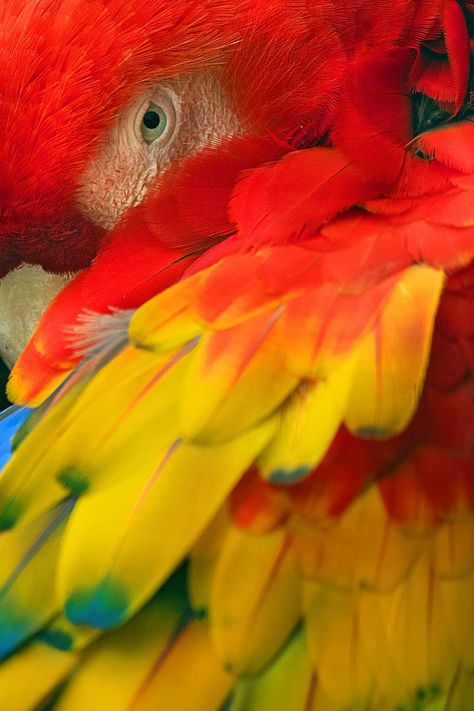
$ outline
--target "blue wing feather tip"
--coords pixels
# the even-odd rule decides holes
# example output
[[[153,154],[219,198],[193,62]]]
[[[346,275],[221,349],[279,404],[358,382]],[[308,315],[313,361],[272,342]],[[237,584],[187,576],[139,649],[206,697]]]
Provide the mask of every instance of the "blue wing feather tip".
[[[65,604],[65,613],[68,619],[75,625],[92,627],[98,629],[111,629],[117,627],[126,620],[129,606],[128,597],[123,587],[120,583],[108,580],[101,583],[94,588],[82,589],[73,592]]]
[[[27,407],[21,407],[12,405],[0,414],[0,469],[2,469],[10,459],[12,452],[12,441],[15,435],[32,413],[31,409]]]
[[[274,484],[284,485],[287,484],[293,484],[298,482],[307,476],[312,471],[311,467],[305,466],[301,466],[293,468],[281,468],[273,470],[269,477],[269,481]]]
[[[35,638],[51,647],[52,647],[61,651],[70,651],[73,647],[74,641],[72,635],[62,630],[56,629],[44,629]]]
[[[3,603],[0,612],[0,661],[6,658],[20,646],[31,633],[32,621],[27,618],[23,615],[19,616],[15,611],[10,604]]]

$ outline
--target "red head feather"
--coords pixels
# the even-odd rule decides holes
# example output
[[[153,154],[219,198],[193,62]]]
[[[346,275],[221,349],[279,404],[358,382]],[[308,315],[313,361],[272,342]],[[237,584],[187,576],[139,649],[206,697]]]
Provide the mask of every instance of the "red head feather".
[[[166,0],[125,2],[121,0],[5,0],[0,7],[1,44],[0,74],[0,275],[22,262],[38,263],[50,271],[76,270],[87,265],[96,252],[103,233],[80,217],[71,201],[79,174],[97,149],[106,129],[141,86],[199,67],[213,65],[224,77],[244,124],[252,123],[260,131],[280,132],[287,140],[291,132],[309,127],[318,138],[326,127],[342,80],[344,51],[337,30],[338,14],[329,1],[308,13],[307,3],[300,0],[290,3],[279,0]],[[324,59],[331,55],[331,67]]]
[[[88,224],[77,213],[70,201],[78,175],[97,148],[104,131],[130,97],[148,82],[171,76],[207,62],[217,62],[223,49],[238,39],[236,23],[229,20],[247,3],[225,0],[177,0],[160,2],[111,0],[45,0],[39,3],[32,0],[6,0],[1,4],[0,103],[0,271],[4,273],[22,261],[38,263],[54,271],[74,270],[89,263],[96,250],[102,232]]]
[[[112,0],[42,4],[41,10],[21,0],[22,13],[14,13],[11,1],[3,8],[4,25],[16,30],[16,40],[8,39],[26,69],[15,82],[10,75],[1,112],[11,115],[11,121],[0,120],[7,136],[3,142],[5,216],[0,256],[4,271],[20,260],[37,262],[54,271],[84,267],[96,252],[101,235],[77,215],[70,202],[76,176],[96,148],[105,129],[141,84],[211,62],[217,69],[244,127],[266,137],[246,136],[175,165],[160,178],[147,201],[104,241],[94,265],[68,288],[48,312],[36,338],[42,358],[70,367],[71,351],[63,342],[62,325],[73,323],[83,307],[104,312],[109,306],[135,307],[179,277],[195,256],[236,229],[229,218],[228,205],[242,171],[277,159],[295,148],[315,145],[326,133],[351,161],[356,194],[347,187],[348,170],[341,173],[339,187],[323,181],[324,200],[310,192],[307,205],[312,220],[302,219],[299,201],[283,221],[285,204],[310,186],[314,189],[332,171],[307,151],[265,173],[257,173],[234,194],[232,217],[242,227],[261,215],[265,175],[276,177],[267,194],[278,224],[267,221],[269,239],[278,239],[287,222],[313,230],[340,210],[388,190],[408,158],[404,148],[412,136],[410,92],[420,87],[436,99],[439,95],[452,114],[466,89],[469,44],[461,7],[453,0],[403,0],[376,8],[370,0],[358,0],[349,6],[341,0],[276,0],[184,2],[141,7]],[[17,130],[21,91],[29,120]],[[433,46],[437,47],[436,61],[427,61]],[[232,239],[222,249],[232,249]]]
[[[296,148],[319,140],[330,127],[345,86],[347,67],[372,50],[396,46],[419,47],[421,42],[437,42],[440,73],[452,74],[452,90],[441,98],[455,103],[464,90],[466,75],[454,61],[453,41],[464,29],[461,10],[455,2],[403,0],[376,8],[370,0],[358,0],[349,5],[341,0],[165,0],[125,2],[121,0],[3,0],[0,9],[1,42],[0,77],[0,275],[22,262],[38,263],[50,271],[71,271],[88,265],[95,254],[103,233],[78,214],[72,200],[79,175],[96,151],[107,128],[142,85],[210,64],[218,70],[243,124],[252,131],[275,137]],[[414,81],[437,95],[436,77],[427,69],[422,47]]]

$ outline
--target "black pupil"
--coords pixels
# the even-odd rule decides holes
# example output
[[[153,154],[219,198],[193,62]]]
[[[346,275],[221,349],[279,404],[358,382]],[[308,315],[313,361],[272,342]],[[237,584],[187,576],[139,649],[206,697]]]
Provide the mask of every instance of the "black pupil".
[[[159,113],[153,110],[149,110],[144,114],[143,119],[143,123],[146,128],[151,130],[155,129],[160,125],[161,119]]]

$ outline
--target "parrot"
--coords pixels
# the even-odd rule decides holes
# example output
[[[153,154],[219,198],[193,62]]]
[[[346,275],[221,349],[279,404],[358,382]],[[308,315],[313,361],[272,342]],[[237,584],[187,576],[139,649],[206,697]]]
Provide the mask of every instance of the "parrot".
[[[403,711],[470,711],[474,703],[474,88],[471,71],[474,42],[474,3],[469,0],[352,0],[155,0],[4,0],[0,12],[0,284],[2,357],[13,367],[6,390],[13,405],[0,416],[0,708],[9,711]]]

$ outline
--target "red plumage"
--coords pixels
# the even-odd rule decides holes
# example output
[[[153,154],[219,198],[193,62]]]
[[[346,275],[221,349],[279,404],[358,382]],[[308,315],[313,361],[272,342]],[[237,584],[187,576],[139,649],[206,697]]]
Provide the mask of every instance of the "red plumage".
[[[297,2],[290,13],[287,2],[242,6],[239,43],[229,47],[219,71],[244,124],[268,134],[266,138],[250,135],[200,153],[173,167],[158,180],[149,197],[105,240],[91,269],[81,275],[49,310],[35,340],[45,374],[59,366],[61,370],[75,362],[69,341],[58,337],[62,324],[72,324],[83,308],[104,312],[110,307],[133,308],[175,280],[206,249],[239,229],[236,235],[198,260],[197,269],[235,251],[252,250],[263,244],[309,243],[319,256],[318,277],[349,285],[351,279],[364,288],[420,259],[452,270],[469,258],[472,241],[471,229],[464,229],[453,242],[446,239],[446,229],[464,223],[469,209],[470,152],[457,149],[455,134],[467,145],[472,133],[469,122],[453,124],[418,136],[407,151],[412,135],[411,89],[419,89],[431,71],[442,69],[443,106],[458,112],[459,92],[466,93],[468,38],[457,3],[396,3],[378,13],[370,3],[359,2],[351,9],[332,2],[309,8]],[[129,61],[128,92],[142,70],[145,79],[150,67],[140,53]],[[203,9],[200,18],[209,32],[211,52],[223,17],[216,13],[210,25]],[[175,57],[176,66],[166,64],[166,74],[207,58]],[[315,143],[326,133],[326,147],[294,150]],[[232,30],[226,27],[219,40],[231,42]],[[24,357],[36,361],[34,340]],[[338,213],[364,203],[369,214],[356,207],[338,219]],[[108,101],[118,101],[126,86],[109,96]],[[44,264],[59,256],[48,247]],[[127,15],[131,34],[120,38],[124,44],[131,41],[132,21]],[[302,72],[303,55],[312,56]],[[154,23],[145,24],[147,35],[153,32]],[[100,122],[89,128],[99,136]],[[328,27],[320,43],[321,26]],[[275,26],[281,34],[271,38]],[[252,62],[262,69],[253,73]],[[111,86],[109,74],[103,86]],[[96,240],[87,255],[98,247]],[[74,255],[87,253],[75,248]],[[435,99],[437,93],[424,88]]]
[[[277,432],[250,461],[254,462],[232,491],[228,502],[233,524],[257,536],[279,529],[306,586],[329,581],[337,610],[340,591],[394,595],[393,605],[386,619],[387,639],[398,625],[399,608],[410,607],[408,630],[403,629],[401,678],[409,677],[411,626],[427,661],[405,698],[418,707],[420,683],[437,681],[433,694],[453,692],[462,660],[459,652],[451,653],[440,683],[430,667],[432,591],[471,572],[463,590],[472,591],[472,551],[463,559],[464,523],[471,527],[474,508],[474,184],[471,57],[473,3],[450,0],[402,0],[374,5],[373,0],[337,1],[181,2],[126,11],[118,1],[91,5],[59,80],[56,55],[30,87],[32,95],[44,81],[44,96],[54,87],[51,113],[42,101],[34,103],[39,127],[29,145],[26,130],[14,137],[5,121],[5,201],[4,271],[23,258],[51,269],[89,265],[52,303],[13,372],[9,390],[17,401],[41,401],[80,360],[77,335],[85,309],[101,313],[144,306],[131,321],[129,346],[92,381],[100,386],[83,400],[94,414],[94,398],[113,384],[115,373],[131,364],[124,387],[132,392],[131,411],[166,375],[178,372],[180,386],[170,392],[178,435],[163,461],[184,441],[210,448],[225,445],[268,419]],[[105,236],[78,220],[69,201],[77,174],[96,151],[105,130],[142,81],[194,68],[213,66],[238,117],[242,133],[177,162],[159,176],[145,200]],[[49,29],[53,5],[41,11],[23,3],[32,16],[15,22],[29,33],[46,21],[47,43],[32,41],[37,55],[77,23],[77,4],[62,4],[61,29]],[[411,590],[425,578],[416,572],[418,542],[432,541],[448,550],[426,554],[427,594]],[[304,448],[296,466],[288,451],[307,426],[312,448],[323,442],[317,467]],[[333,412],[324,400],[336,374],[339,379],[327,398],[347,397],[346,410],[324,440]],[[352,624],[348,689],[357,663],[359,607],[342,624]],[[13,151],[44,162],[44,178],[24,159],[13,176]],[[315,638],[327,628],[325,608],[306,625]],[[104,47],[97,46],[90,22],[95,15],[106,26]],[[124,410],[106,431],[103,441],[116,435],[129,414]],[[64,127],[64,116],[73,108],[78,114],[77,132]],[[21,82],[0,111],[13,111]],[[137,377],[133,369],[134,356],[145,359]],[[371,708],[373,686],[360,701]],[[313,662],[317,675],[331,657]],[[72,222],[77,232],[68,236],[63,225]],[[127,444],[136,445],[137,431],[133,429]],[[444,644],[433,638],[436,655]],[[307,415],[316,402],[316,417]]]
[[[396,461],[402,477],[417,481],[428,456],[441,467],[445,457],[472,457],[471,429],[452,424],[472,421],[472,328],[472,267],[474,228],[470,227],[473,125],[466,119],[413,136],[412,91],[423,92],[455,117],[467,94],[469,39],[462,9],[456,2],[399,2],[376,12],[371,3],[359,2],[349,9],[333,2],[289,6],[286,2],[241,4],[239,23],[228,21],[236,3],[181,3],[164,13],[146,6],[131,10],[111,1],[104,4],[91,3],[79,19],[77,3],[65,4],[60,15],[50,6],[6,4],[2,21],[11,28],[24,82],[9,82],[1,110],[5,130],[3,158],[4,241],[15,234],[11,249],[5,241],[5,269],[23,258],[53,269],[76,268],[89,262],[103,240],[94,264],[76,279],[52,305],[16,370],[34,381],[30,395],[78,361],[69,337],[59,337],[64,325],[72,326],[83,308],[102,311],[114,308],[134,308],[181,277],[233,254],[243,255],[238,273],[221,268],[202,307],[205,318],[214,318],[236,299],[243,271],[256,286],[251,302],[320,282],[345,293],[318,299],[330,312],[333,343],[340,349],[359,336],[370,313],[379,306],[393,277],[418,260],[452,273],[440,307],[426,389],[417,417],[398,441],[383,445],[354,441],[353,447],[376,453],[373,467],[363,469],[378,477]],[[249,135],[203,151],[174,166],[158,180],[148,199],[106,238],[76,218],[69,202],[77,171],[93,153],[107,123],[138,86],[161,70],[165,76],[218,61],[221,78]],[[382,487],[395,516],[403,516],[391,492],[397,477],[393,473]],[[10,120],[14,108],[32,105],[27,127]],[[274,256],[257,266],[252,254],[269,244],[275,246]],[[70,54],[54,50],[75,29]],[[328,497],[329,481],[343,465],[332,466],[330,453],[327,466],[329,478],[323,488]],[[351,329],[345,323],[348,309],[358,296]],[[102,30],[103,42],[93,42],[94,17]],[[63,129],[68,117],[74,116],[75,131]],[[38,180],[37,163],[46,166]],[[346,477],[337,475],[338,488]],[[57,238],[60,249],[50,247]],[[338,513],[340,504],[328,507]]]

